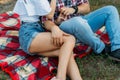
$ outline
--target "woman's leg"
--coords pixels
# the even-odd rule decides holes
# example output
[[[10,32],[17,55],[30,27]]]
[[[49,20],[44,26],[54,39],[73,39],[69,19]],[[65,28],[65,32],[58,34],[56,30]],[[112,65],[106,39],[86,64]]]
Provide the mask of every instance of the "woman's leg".
[[[67,38],[69,37],[67,37],[64,42],[60,49],[59,54],[59,62],[58,69],[57,78],[61,80],[67,80],[65,78],[61,78],[60,74],[61,75],[64,75],[61,77],[66,77],[66,73],[69,61],[71,53],[72,53],[75,43],[75,39],[72,37]],[[62,70],[63,70],[63,71],[62,72]]]
[[[71,54],[68,65],[67,70],[67,74],[71,79],[72,80],[82,80],[78,67],[74,59],[74,58],[73,54]],[[43,55],[44,53],[47,57],[48,56],[47,54],[54,54],[56,56],[60,55],[58,54],[60,50],[58,50],[60,49],[48,52],[44,52]],[[49,55],[50,56],[52,55]]]
[[[75,43],[75,40],[73,36],[64,36],[64,41],[63,45],[58,49],[60,49],[58,55],[59,60],[58,65],[58,70],[57,75],[56,77],[61,80],[65,80],[66,78],[66,74],[67,68],[71,53],[72,53]],[[59,48],[53,45],[51,39],[52,41],[51,34],[52,33],[47,32],[49,33],[45,32],[47,33],[41,33],[36,36],[32,42],[30,46],[29,52],[30,51],[31,53],[35,53],[33,52],[40,54],[38,55],[49,56],[53,55],[51,56],[56,56],[56,54],[49,54],[51,53],[47,54],[48,53],[44,54],[46,52],[52,51],[57,49]]]
[[[71,79],[72,80],[82,80],[82,78],[79,71],[77,64],[74,58],[73,53],[70,58],[67,70],[67,74]]]
[[[42,52],[45,52],[58,49],[59,48],[61,47],[58,47],[54,45],[53,45],[51,37],[51,33],[49,32],[43,32],[41,33],[40,33],[37,35],[36,36],[31,43],[29,50],[30,53],[31,51],[31,54],[37,53],[41,53],[42,56],[43,55],[45,54],[42,54]]]

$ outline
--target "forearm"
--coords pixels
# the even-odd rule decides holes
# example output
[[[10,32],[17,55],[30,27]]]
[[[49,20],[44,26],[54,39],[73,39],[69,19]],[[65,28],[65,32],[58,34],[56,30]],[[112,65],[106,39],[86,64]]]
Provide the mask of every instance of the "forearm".
[[[84,14],[82,15],[89,13],[90,11],[90,7],[89,3],[85,3],[78,6],[78,12],[76,13]]]
[[[50,5],[52,10],[51,11],[46,17],[49,19],[52,19],[54,15],[56,7],[56,0],[51,0],[51,1]]]
[[[57,28],[59,27],[53,22],[49,20],[48,20],[44,22],[44,28],[50,31],[53,30],[51,29],[56,27]]]

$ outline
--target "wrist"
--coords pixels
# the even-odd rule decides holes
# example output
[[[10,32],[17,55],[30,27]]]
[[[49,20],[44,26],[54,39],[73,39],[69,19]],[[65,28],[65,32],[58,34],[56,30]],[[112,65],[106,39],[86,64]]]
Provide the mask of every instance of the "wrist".
[[[59,25],[58,20],[56,20],[53,22],[57,25]]]
[[[75,10],[73,14],[77,14],[78,12],[78,6],[73,6],[71,7]]]
[[[51,31],[55,29],[58,29],[58,26],[52,26]]]

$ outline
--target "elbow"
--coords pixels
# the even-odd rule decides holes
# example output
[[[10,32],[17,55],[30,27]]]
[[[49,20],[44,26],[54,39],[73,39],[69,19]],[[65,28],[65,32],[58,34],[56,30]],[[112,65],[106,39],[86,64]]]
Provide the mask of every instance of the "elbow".
[[[91,12],[90,11],[90,7],[87,8],[87,13]]]

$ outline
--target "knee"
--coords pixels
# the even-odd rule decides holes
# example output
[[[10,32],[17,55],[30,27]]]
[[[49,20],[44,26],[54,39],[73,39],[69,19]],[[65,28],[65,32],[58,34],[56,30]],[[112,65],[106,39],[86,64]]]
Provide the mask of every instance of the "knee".
[[[71,35],[67,37],[67,41],[70,41],[68,42],[72,43],[70,42],[75,43],[75,37]]]
[[[74,45],[75,43],[75,37],[71,35],[65,37],[65,42],[69,43]]]
[[[106,10],[105,11],[109,12],[109,14],[113,13],[117,11],[117,8],[115,6],[111,5],[105,7]]]
[[[116,6],[110,5],[105,7],[109,10],[116,10],[118,8],[114,7]]]
[[[72,17],[73,24],[79,25],[83,25],[83,24],[87,23],[87,20],[86,20],[81,17],[74,17],[73,19]]]

